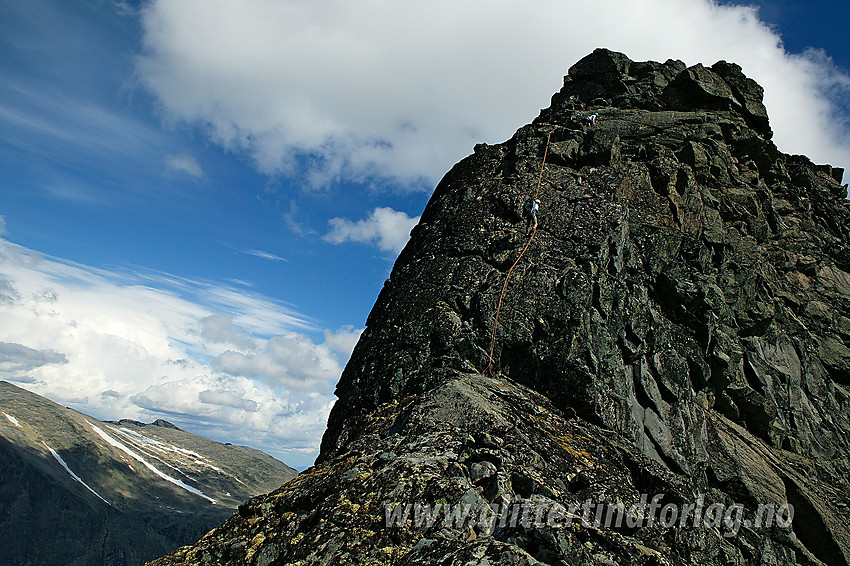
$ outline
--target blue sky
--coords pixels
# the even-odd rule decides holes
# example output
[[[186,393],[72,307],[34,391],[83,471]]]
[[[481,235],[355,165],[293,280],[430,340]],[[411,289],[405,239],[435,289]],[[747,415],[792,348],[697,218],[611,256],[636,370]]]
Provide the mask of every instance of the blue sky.
[[[625,52],[635,60],[679,58],[689,64],[733,59],[768,90],[766,100],[780,149],[839,166],[850,167],[850,49],[846,40],[850,11],[846,2],[756,2],[751,8],[696,0],[604,0],[591,6],[550,0],[411,3],[278,0],[152,0],[148,2],[13,0],[0,7],[0,377],[103,419],[161,417],[218,440],[250,444],[303,468],[316,454],[335,383],[395,258],[440,176],[479,142],[500,143],[545,107],[571,64],[600,45]]]

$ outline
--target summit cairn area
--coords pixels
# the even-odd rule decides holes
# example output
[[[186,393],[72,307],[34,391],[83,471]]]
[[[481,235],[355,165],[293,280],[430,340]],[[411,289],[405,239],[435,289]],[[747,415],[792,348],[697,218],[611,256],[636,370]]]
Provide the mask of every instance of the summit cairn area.
[[[316,465],[271,494],[250,499],[229,520],[197,542],[151,564],[373,565],[847,565],[850,557],[850,219],[842,170],[781,153],[774,145],[761,87],[732,62],[688,67],[680,61],[639,62],[600,48],[574,65],[549,107],[502,145],[479,145],[441,180],[373,308],[365,330],[343,374]],[[522,204],[538,193],[537,229],[527,236]]]

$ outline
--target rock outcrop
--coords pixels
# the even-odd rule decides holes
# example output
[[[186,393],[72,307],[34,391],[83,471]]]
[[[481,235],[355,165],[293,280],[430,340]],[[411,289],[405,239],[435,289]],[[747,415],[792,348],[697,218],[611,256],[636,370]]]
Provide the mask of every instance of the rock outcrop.
[[[779,152],[773,143],[761,87],[730,62],[688,67],[680,61],[634,62],[622,54],[599,49],[573,66],[549,108],[505,143],[479,146],[442,179],[385,285],[341,379],[317,464],[272,494],[252,499],[221,527],[155,564],[553,564],[648,564],[847,565],[850,561],[850,218],[842,170]],[[506,275],[528,242],[521,204],[539,191],[539,228],[510,276],[502,302],[490,376],[490,339]],[[468,509],[479,521],[423,520],[435,510]],[[573,520],[548,521],[562,507]],[[600,115],[592,128],[582,122],[592,111]],[[626,508],[635,520],[613,521]],[[527,521],[510,515],[521,508]]]

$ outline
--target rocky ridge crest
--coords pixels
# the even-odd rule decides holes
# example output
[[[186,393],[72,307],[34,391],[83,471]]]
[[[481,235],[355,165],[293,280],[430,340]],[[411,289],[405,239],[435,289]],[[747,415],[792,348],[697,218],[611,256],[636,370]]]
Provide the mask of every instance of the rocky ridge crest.
[[[601,48],[574,65],[548,109],[503,144],[478,146],[442,179],[379,296],[341,380],[317,464],[270,495],[252,499],[221,527],[155,564],[656,564],[850,564],[850,262],[850,214],[842,170],[781,153],[773,143],[761,87],[730,62],[688,67],[680,61],[638,62]],[[385,510],[394,503],[466,504],[484,516],[491,506],[524,503],[534,509],[592,501],[603,511],[616,504],[633,505],[648,493],[680,507],[694,501],[728,506],[738,502],[751,520],[759,505],[794,506],[791,524],[741,527],[730,534],[728,525],[607,527],[575,521],[568,528],[499,523],[494,530],[468,525],[387,526]],[[535,192],[545,154],[538,231],[508,282],[497,333],[493,377],[481,374],[489,361],[490,336],[504,279],[527,240],[521,204]],[[592,111],[600,115],[594,128],[581,123]]]

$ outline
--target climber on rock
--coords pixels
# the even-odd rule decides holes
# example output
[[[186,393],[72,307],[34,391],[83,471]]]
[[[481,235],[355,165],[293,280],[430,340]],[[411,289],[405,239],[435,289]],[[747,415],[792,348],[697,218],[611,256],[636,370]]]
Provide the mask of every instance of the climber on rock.
[[[588,116],[584,119],[584,123],[590,128],[594,128],[596,119],[598,117],[598,113],[594,112],[594,113]]]
[[[537,228],[537,214],[540,201],[537,199],[533,199],[529,198],[524,205],[524,211],[527,221],[526,236],[529,233],[533,226],[535,232]]]

